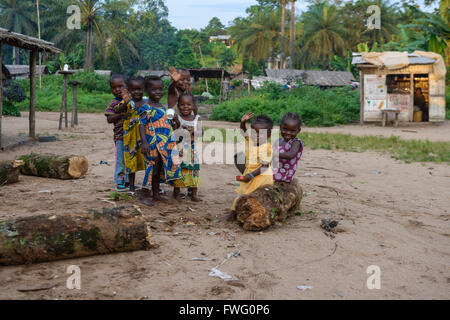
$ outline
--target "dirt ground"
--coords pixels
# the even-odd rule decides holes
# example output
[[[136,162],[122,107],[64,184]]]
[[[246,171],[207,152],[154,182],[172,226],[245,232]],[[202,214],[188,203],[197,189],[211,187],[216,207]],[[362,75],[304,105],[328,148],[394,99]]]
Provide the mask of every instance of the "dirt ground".
[[[150,250],[89,257],[23,266],[0,267],[0,299],[450,299],[450,231],[449,212],[450,168],[448,164],[419,163],[407,164],[393,159],[387,154],[370,152],[352,153],[306,148],[296,175],[305,191],[301,207],[302,214],[262,232],[246,232],[233,222],[217,222],[234,198],[236,169],[230,165],[201,165],[203,187],[200,191],[203,203],[169,201],[152,208],[140,207],[152,226],[153,241],[158,245]],[[111,127],[100,114],[83,114],[79,115],[80,127],[57,131],[58,114],[52,113],[37,113],[37,133],[43,135],[58,134],[58,142],[27,145],[0,152],[0,161],[32,152],[86,155],[91,166],[84,179],[65,181],[26,176],[20,176],[20,182],[0,188],[0,220],[41,213],[60,214],[92,208],[111,207],[110,203],[102,202],[113,189],[114,148]],[[450,125],[448,121],[440,126],[429,124],[425,125],[382,128],[378,126],[346,126],[334,128],[306,128],[305,131],[322,131],[380,135],[395,134],[407,139],[449,140]],[[3,129],[4,134],[13,135],[28,132],[26,113],[22,118],[4,118]],[[70,290],[66,288],[67,268],[72,264],[81,268],[81,290]],[[366,271],[370,265],[379,266],[381,271],[381,289],[368,290],[366,283],[369,276]],[[209,276],[211,269],[224,261],[228,254],[240,250],[240,254],[224,262],[217,268],[239,279],[227,283],[219,278]],[[326,234],[320,227],[321,218],[333,218],[339,220],[338,231],[335,235]],[[208,122],[206,126],[224,127],[226,123]],[[300,285],[313,287],[305,291],[297,289]],[[192,258],[208,258],[203,261],[193,261]],[[124,200],[120,205],[136,202]],[[50,189],[51,193],[39,193]],[[109,164],[100,164],[101,159]]]

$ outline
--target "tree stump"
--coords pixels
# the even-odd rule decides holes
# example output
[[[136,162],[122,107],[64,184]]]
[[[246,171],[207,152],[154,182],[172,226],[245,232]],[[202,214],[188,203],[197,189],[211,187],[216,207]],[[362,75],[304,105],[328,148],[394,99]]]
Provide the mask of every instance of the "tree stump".
[[[68,156],[52,155],[47,155],[32,154],[19,157],[19,160],[23,160],[24,164],[20,169],[21,173],[25,175],[30,175],[42,177],[63,179],[63,180],[79,178],[85,175],[88,169],[88,161],[85,157],[72,155]]]
[[[250,194],[241,196],[238,200],[236,206],[236,216],[238,221],[246,231],[258,231],[266,229],[276,222],[281,222],[286,220],[289,216],[293,215],[300,204],[302,197],[302,189],[295,178],[291,183],[275,182],[273,186],[262,187]]]
[[[149,249],[154,244],[150,241],[151,235],[150,227],[140,212],[136,207],[121,207],[110,209],[104,208],[100,211],[92,210],[82,213],[55,215],[46,214],[21,218],[0,222],[0,265],[13,265],[33,263],[119,252]]]
[[[17,160],[13,161],[1,161],[0,164],[0,186],[8,184],[10,184],[18,182],[19,178],[20,166],[24,164],[24,162],[20,160]]]

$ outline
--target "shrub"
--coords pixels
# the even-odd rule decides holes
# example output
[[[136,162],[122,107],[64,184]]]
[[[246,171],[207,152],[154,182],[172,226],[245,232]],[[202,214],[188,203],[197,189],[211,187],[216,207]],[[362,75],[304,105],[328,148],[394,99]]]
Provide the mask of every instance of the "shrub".
[[[331,126],[339,124],[345,124],[358,121],[359,117],[359,90],[354,90],[349,87],[322,90],[318,88],[309,86],[301,86],[295,89],[289,90],[284,89],[281,85],[274,83],[265,83],[261,89],[234,101],[226,101],[213,109],[212,120],[221,120],[238,122],[244,113],[248,112],[252,112],[256,114],[265,114],[271,117],[276,124],[280,124],[281,119],[286,112],[296,112],[301,116],[305,125],[312,126]]]
[[[5,115],[16,116],[20,117],[20,112],[19,103],[25,100],[27,97],[23,88],[19,83],[14,82],[10,82],[7,86],[5,86],[3,91],[4,97],[4,101],[2,110],[2,114]]]

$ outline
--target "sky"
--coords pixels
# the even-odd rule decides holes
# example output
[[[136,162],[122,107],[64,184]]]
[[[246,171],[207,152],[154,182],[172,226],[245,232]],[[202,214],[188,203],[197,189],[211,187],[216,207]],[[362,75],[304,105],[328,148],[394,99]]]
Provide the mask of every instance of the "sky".
[[[169,10],[169,20],[173,26],[179,29],[199,29],[203,28],[208,24],[209,20],[215,16],[219,18],[223,24],[227,26],[234,18],[246,15],[245,11],[249,6],[257,4],[257,0],[164,0]],[[296,6],[296,12],[306,11],[307,6],[304,1],[297,1]]]

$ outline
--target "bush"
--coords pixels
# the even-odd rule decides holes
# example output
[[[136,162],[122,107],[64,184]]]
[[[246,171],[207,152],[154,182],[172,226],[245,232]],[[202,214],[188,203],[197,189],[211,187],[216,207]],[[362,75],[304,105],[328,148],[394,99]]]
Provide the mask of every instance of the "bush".
[[[3,93],[5,99],[3,104],[2,113],[4,115],[16,116],[20,117],[20,112],[19,103],[25,100],[27,97],[23,88],[19,83],[14,82],[10,82],[4,89]]]
[[[256,114],[265,114],[271,117],[278,126],[283,116],[287,112],[296,112],[301,116],[305,125],[312,126],[331,126],[339,124],[345,124],[358,121],[360,107],[359,94],[359,90],[354,90],[349,87],[322,90],[318,88],[309,86],[301,86],[295,89],[289,90],[284,89],[281,85],[274,83],[266,83],[261,90],[256,91],[239,99],[232,101],[226,101],[213,109],[212,120],[221,120],[239,122],[243,114],[247,112],[252,112]]]

